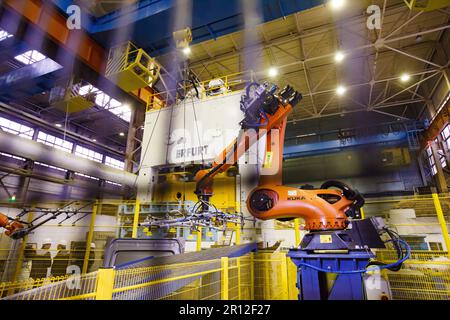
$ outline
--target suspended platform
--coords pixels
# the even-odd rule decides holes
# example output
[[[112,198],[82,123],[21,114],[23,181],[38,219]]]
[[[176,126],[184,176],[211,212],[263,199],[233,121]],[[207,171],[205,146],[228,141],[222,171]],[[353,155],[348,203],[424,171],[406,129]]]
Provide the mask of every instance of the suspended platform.
[[[108,79],[116,84],[126,92],[131,92],[135,90],[151,86],[156,82],[159,77],[161,66],[142,49],[139,48],[129,41],[128,43],[115,47],[110,50],[105,74]]]
[[[74,84],[74,81],[71,79],[56,86],[51,89],[50,93],[49,102],[51,106],[64,112],[71,113],[79,112],[90,108],[95,105],[96,98],[99,91],[91,85],[86,82],[82,81]]]

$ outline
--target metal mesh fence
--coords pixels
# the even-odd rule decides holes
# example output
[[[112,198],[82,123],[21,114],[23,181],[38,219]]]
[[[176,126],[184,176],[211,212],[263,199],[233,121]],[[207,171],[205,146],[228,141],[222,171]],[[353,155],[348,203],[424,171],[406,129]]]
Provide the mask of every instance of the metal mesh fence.
[[[154,267],[117,270],[113,292],[113,300],[142,300],[177,299],[184,299],[184,297],[192,295],[202,287],[214,287],[217,282],[220,289],[220,271],[221,269],[220,260],[214,260],[210,261],[206,261],[182,264],[158,266]],[[209,279],[202,279],[208,274]]]
[[[384,274],[389,283],[390,288],[393,300],[449,300],[450,296],[450,261],[446,252],[438,251],[412,251],[411,258],[404,263],[402,269],[397,272],[388,271]],[[386,263],[394,262],[397,259],[395,251],[387,250],[381,250],[377,252],[377,259]]]
[[[287,274],[287,261],[284,253],[263,253],[255,255],[253,262],[254,266],[254,300],[281,300],[288,299],[288,290],[287,281],[288,283]]]
[[[33,289],[11,295],[4,298],[6,300],[69,300],[73,299],[82,300],[93,300],[96,294],[97,272],[94,272],[79,276],[71,276],[59,281],[55,278],[55,282],[46,284],[47,279],[42,282],[34,282],[33,285],[38,286]]]
[[[224,267],[221,260],[199,261],[152,267],[145,267],[145,262],[132,264],[125,269],[117,269],[113,278],[112,299],[253,299],[298,299],[298,289],[296,288],[297,272],[295,265],[281,253],[268,253],[260,252],[228,260],[226,279],[226,286],[224,286]],[[81,230],[88,241],[88,233],[90,228],[92,242],[96,241],[97,248],[87,248],[87,241],[81,241],[68,246],[69,256],[57,256],[58,251],[55,245],[47,251],[51,254],[51,265],[58,264],[79,265],[80,269],[86,264],[88,273],[76,279],[66,274],[54,272],[48,264],[48,256],[30,254],[29,242],[9,242],[0,247],[0,271],[2,278],[0,285],[0,297],[10,299],[96,299],[98,292],[98,270],[103,259],[103,247],[97,244],[106,242],[107,237],[115,234],[120,230],[129,230],[130,235],[133,227],[134,202],[125,203],[121,201],[107,201],[97,204],[96,214],[117,217],[116,225],[98,227],[85,225],[71,226]],[[365,217],[380,216],[386,217],[390,227],[394,228],[414,248],[411,257],[399,272],[383,272],[390,285],[393,299],[413,299],[444,300],[449,298],[450,258],[446,249],[448,242],[445,237],[445,231],[449,223],[450,207],[450,195],[434,196],[425,196],[375,199],[369,199],[364,208]],[[394,262],[397,258],[396,253],[390,250],[377,250],[377,258],[384,262]],[[111,232],[106,232],[103,228],[111,228]],[[78,283],[79,287],[73,287],[73,283]],[[400,210],[399,214],[396,219],[396,210]],[[36,254],[41,248],[35,248]]]

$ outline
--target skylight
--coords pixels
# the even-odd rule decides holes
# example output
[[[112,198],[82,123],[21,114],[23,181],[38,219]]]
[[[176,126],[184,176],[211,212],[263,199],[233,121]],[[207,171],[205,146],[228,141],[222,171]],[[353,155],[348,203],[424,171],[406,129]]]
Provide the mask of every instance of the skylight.
[[[13,37],[13,35],[8,33],[9,32],[3,31],[5,30],[0,29],[0,42],[9,38]]]
[[[70,153],[72,152],[73,145],[74,144],[70,142],[48,134],[44,132],[40,131],[38,135],[37,141],[53,147],[60,150]]]
[[[125,121],[130,122],[131,116],[131,110],[129,106],[123,104],[119,101],[111,97],[97,88],[91,85],[87,85],[82,87],[78,91],[80,95],[85,95],[89,93],[96,93],[95,103],[99,106],[104,108]]]
[[[31,50],[15,57],[16,60],[23,63],[23,64],[28,65],[38,62],[47,58],[46,56],[42,54],[38,51],[34,50]]]
[[[0,117],[0,127],[3,131],[14,134],[31,140],[34,134],[34,129],[16,122]]]

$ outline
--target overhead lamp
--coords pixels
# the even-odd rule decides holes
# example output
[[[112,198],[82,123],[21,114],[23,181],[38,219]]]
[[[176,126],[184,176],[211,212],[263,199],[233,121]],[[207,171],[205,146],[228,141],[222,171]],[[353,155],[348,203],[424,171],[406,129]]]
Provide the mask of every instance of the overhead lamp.
[[[345,56],[342,52],[338,51],[337,53],[336,51],[335,57],[335,61],[338,63],[342,62],[344,60]]]
[[[332,9],[336,10],[340,10],[341,9],[345,6],[346,2],[346,0],[330,0],[329,3]]]
[[[276,77],[279,73],[278,69],[276,67],[272,67],[270,68],[269,68],[268,72],[268,76],[272,78]]]
[[[15,202],[16,200],[16,195],[14,194],[10,196],[9,201],[11,202]]]
[[[336,91],[337,95],[342,96],[346,93],[347,90],[348,89],[343,86],[338,86],[336,89]]]
[[[408,82],[411,78],[412,77],[408,74],[405,73],[401,75],[400,80],[405,83],[406,82]]]
[[[182,50],[182,51],[185,56],[189,56],[190,55],[192,51],[190,47],[188,46],[183,49]]]
[[[123,137],[124,135],[125,137],[125,133],[124,132],[120,132],[119,135]]]
[[[56,127],[60,128],[63,126],[59,123],[55,124]]]
[[[95,139],[91,140],[94,142],[97,142],[97,140]]]

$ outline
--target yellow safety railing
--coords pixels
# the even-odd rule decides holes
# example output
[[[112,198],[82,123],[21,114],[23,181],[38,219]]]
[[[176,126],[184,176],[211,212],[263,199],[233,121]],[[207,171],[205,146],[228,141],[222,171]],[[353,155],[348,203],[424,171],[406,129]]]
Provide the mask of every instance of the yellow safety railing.
[[[404,0],[404,1],[408,7],[412,10],[421,11],[430,11],[442,8],[449,6],[449,1],[447,0],[425,0],[427,1],[421,0]]]
[[[450,194],[367,199],[364,209],[364,217],[379,216],[389,219],[389,226],[396,230],[413,248],[412,256],[398,274],[388,272],[389,280],[393,288],[403,288],[405,293],[410,283],[418,283],[414,290],[431,299],[437,299],[445,295],[448,281],[445,269],[450,261],[448,231],[450,208]],[[202,297],[220,299],[222,294],[220,280],[222,270],[228,269],[228,299],[237,296],[258,299],[295,299],[298,294],[296,286],[296,268],[288,258],[285,265],[279,253],[267,255],[259,253],[243,257],[238,260],[229,259],[227,269],[218,260],[215,267],[219,271],[203,270],[201,275],[181,274],[179,280],[172,279],[169,283],[184,280],[193,280],[181,288],[173,291],[160,299],[180,298],[190,294],[194,296],[200,292]],[[142,204],[133,200],[128,201],[114,199],[98,201],[86,209],[92,213],[82,224],[60,226],[54,221],[45,225],[51,235],[52,229],[69,230],[60,228],[75,228],[80,234],[80,245],[71,248],[69,242],[67,248],[70,253],[68,265],[77,264],[87,277],[101,266],[106,237],[117,237],[119,230],[129,230],[129,236],[138,231],[138,223],[143,221],[147,204]],[[34,245],[27,240],[13,247],[13,241],[3,235],[4,244],[0,249],[0,272],[3,288],[3,295],[9,295],[31,289],[35,290],[45,286],[49,283],[60,282],[55,277],[44,280],[30,280],[30,273],[33,262],[40,262],[41,258],[29,256],[27,245]],[[397,259],[394,251],[377,251],[378,258],[383,261],[391,262]],[[391,219],[396,210],[405,210],[413,215],[409,218],[399,220]],[[56,243],[64,237],[64,233],[59,232],[59,238],[52,238],[54,244],[49,251],[54,262],[57,251]],[[58,208],[67,202],[32,204],[38,207]],[[111,225],[99,224],[100,216],[111,216]],[[95,287],[90,292],[80,291],[78,295],[87,294],[84,298],[95,298]],[[166,272],[178,268],[174,265],[162,268],[157,272]],[[21,204],[4,203],[2,207],[21,207]],[[396,298],[407,299],[413,296],[397,294]],[[96,248],[89,248],[88,242],[96,242]],[[49,268],[45,267],[44,274],[52,275]],[[135,291],[131,289],[121,291],[130,294]],[[442,268],[443,278],[437,277]],[[197,250],[201,249],[201,244],[197,243]],[[287,281],[283,273],[287,269]],[[115,298],[119,297],[118,293],[113,292]],[[134,283],[129,285],[142,285],[142,283]],[[292,228],[300,229],[292,223]],[[148,286],[156,288],[156,283]],[[250,228],[244,228],[245,233]],[[427,239],[415,240],[422,237]],[[66,298],[71,294],[65,293]],[[300,239],[299,234],[296,244]]]
[[[77,300],[81,299],[114,300],[276,300],[297,300],[299,292],[296,287],[297,277],[297,270],[294,264],[287,258],[285,252],[277,253],[253,253],[235,258],[223,258],[215,260],[193,262],[159,266],[119,270],[111,269],[103,269],[84,275],[34,281],[30,281],[25,284],[3,284],[0,288],[4,299],[25,300]],[[414,251],[411,257],[398,272],[387,271],[382,273],[388,281],[393,299],[448,300],[450,296],[450,261],[440,252],[424,252]],[[376,258],[386,263],[396,260],[395,251],[379,250]]]
[[[13,282],[4,282],[0,283],[0,297],[4,298],[3,297],[11,295],[41,287],[49,284],[65,280],[69,277],[67,276],[63,276],[44,278],[39,279],[33,280],[35,279],[30,279]]]
[[[139,48],[131,42],[127,42],[127,43],[111,48],[108,58],[108,61],[105,74],[107,78],[116,83],[123,89],[128,92],[150,86],[159,78],[161,66],[142,49]]]
[[[393,300],[450,300],[450,260],[446,256],[446,252],[438,251],[422,252],[424,251],[413,251],[410,259],[404,263],[401,270],[397,272],[387,271],[386,275],[392,295]],[[386,263],[391,263],[397,260],[395,251],[381,250],[377,252],[377,258]]]
[[[235,258],[223,258],[215,260],[193,262],[151,267],[118,270],[112,269],[100,269],[95,272],[78,276],[69,276],[56,282],[8,295],[5,299],[24,300],[74,300],[85,299],[108,300],[184,300],[188,299],[205,300],[296,299],[296,293],[288,283],[295,283],[296,273],[291,267],[285,253],[254,253]]]
[[[184,96],[190,99],[196,97],[198,90],[199,97],[201,100],[229,94],[243,90],[246,86],[248,84],[254,81],[255,77],[254,73],[252,72],[242,72],[231,74],[200,82],[196,85],[197,91],[192,84],[179,84],[177,90],[170,90],[153,94],[148,97],[147,106],[147,111],[157,110],[168,106],[168,101],[174,101],[180,98],[179,94],[182,92]]]
[[[2,298],[8,300],[70,300],[77,296],[78,301],[86,299],[91,300],[95,298],[100,288],[98,285],[99,272],[93,272],[85,275],[76,275],[68,276],[62,279],[55,279],[55,281],[49,283],[49,279],[45,279],[37,283],[34,288],[25,291],[16,289],[16,293]]]

